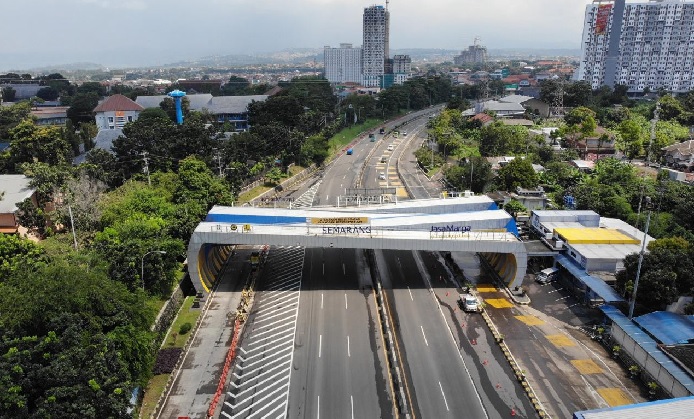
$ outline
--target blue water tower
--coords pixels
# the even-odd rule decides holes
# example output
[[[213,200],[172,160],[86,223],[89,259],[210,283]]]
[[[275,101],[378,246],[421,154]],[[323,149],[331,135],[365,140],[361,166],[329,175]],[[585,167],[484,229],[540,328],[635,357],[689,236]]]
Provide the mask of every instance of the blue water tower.
[[[176,121],[180,126],[183,122],[183,117],[181,101],[182,101],[182,97],[186,96],[185,92],[178,90],[171,91],[167,94],[174,99],[176,110]]]

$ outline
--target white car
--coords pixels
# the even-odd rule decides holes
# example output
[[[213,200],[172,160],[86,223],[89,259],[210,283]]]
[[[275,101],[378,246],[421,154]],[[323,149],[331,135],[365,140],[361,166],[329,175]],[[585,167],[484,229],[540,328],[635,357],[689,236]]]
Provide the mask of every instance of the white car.
[[[394,150],[394,146],[391,144],[392,145],[388,145],[387,149],[388,151],[392,151]]]
[[[402,131],[401,133],[403,137],[406,136],[407,136],[407,131]]]
[[[382,180],[386,180],[386,176],[385,172],[381,172],[379,176],[379,179]]]

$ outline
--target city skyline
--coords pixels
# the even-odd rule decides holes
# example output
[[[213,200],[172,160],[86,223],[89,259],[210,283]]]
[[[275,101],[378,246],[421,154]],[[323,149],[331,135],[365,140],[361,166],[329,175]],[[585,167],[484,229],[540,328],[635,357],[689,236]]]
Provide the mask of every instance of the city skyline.
[[[343,43],[361,44],[361,21],[364,8],[385,2],[338,0],[293,0],[289,2],[238,0],[200,0],[193,2],[154,0],[41,0],[28,3],[14,2],[4,6],[5,19],[0,29],[0,70],[26,68],[82,62],[92,62],[114,67],[157,65],[215,55],[252,54],[295,48],[315,48]],[[477,35],[488,48],[576,48],[580,46],[584,10],[589,1],[558,2],[554,0],[488,0],[484,2],[438,0],[424,7],[414,0],[395,0],[388,3],[391,14],[391,49],[418,48],[462,49],[471,44]]]

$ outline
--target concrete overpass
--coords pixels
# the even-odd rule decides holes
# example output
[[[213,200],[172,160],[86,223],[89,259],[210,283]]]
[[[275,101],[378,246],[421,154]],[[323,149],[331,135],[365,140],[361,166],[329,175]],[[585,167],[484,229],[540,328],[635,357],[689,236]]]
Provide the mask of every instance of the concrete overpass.
[[[521,285],[527,266],[527,250],[519,238],[514,219],[503,210],[499,210],[490,198],[479,196],[454,198],[406,201],[401,203],[366,207],[295,209],[285,209],[242,207],[214,207],[194,231],[188,246],[188,268],[193,283],[198,292],[209,293],[221,268],[235,245],[262,245],[435,251],[474,252],[484,256],[510,288]]]

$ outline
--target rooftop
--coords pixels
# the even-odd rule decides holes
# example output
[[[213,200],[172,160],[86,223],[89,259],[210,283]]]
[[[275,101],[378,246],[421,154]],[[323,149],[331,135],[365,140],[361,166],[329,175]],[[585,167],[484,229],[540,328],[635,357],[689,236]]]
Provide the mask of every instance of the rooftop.
[[[109,97],[99,104],[92,112],[104,112],[127,111],[141,111],[145,108],[125,96],[120,94],[109,96]]]
[[[631,237],[615,229],[589,227],[569,228],[564,227],[555,229],[558,234],[569,243],[573,245],[576,244],[639,244],[640,240]]]
[[[5,192],[0,202],[0,214],[14,213],[17,209],[16,204],[21,202],[28,198],[36,191],[29,186],[31,179],[23,175],[0,175],[0,192]]]

